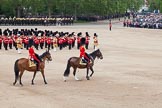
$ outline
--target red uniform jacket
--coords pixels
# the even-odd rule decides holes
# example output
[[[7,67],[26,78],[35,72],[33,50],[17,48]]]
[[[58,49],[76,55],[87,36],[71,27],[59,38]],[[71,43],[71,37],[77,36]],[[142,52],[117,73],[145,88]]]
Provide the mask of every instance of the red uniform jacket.
[[[61,38],[59,38],[59,44],[63,44],[63,39]]]
[[[4,39],[4,43],[7,44],[8,44],[9,40],[6,36]]]
[[[13,39],[11,37],[9,40],[9,44],[12,44],[13,43]]]
[[[31,47],[29,49],[29,55],[31,60],[33,58],[35,60],[39,63],[40,63],[40,61],[35,55],[34,49]]]
[[[38,38],[35,38],[34,41],[35,44],[39,44],[39,42]]]
[[[85,58],[88,60],[90,59],[86,56],[85,52],[86,54],[85,49],[85,47],[84,46],[80,46],[80,58],[84,57]]]
[[[47,44],[51,44],[51,39],[49,37],[47,40]]]
[[[42,37],[40,40],[40,43],[44,43],[44,39]]]
[[[2,43],[2,38],[0,36],[0,43]]]
[[[28,44],[29,40],[27,36],[25,39],[25,44]]]
[[[86,38],[85,39],[87,40],[84,42],[88,44],[90,39],[87,35]]]
[[[80,43],[81,38],[79,37],[77,37],[77,43]]]

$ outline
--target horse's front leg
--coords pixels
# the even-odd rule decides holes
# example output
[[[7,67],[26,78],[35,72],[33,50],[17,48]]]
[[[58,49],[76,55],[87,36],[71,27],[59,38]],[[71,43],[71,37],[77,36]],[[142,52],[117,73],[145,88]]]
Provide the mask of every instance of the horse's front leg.
[[[32,84],[33,85],[34,85],[34,81],[36,74],[36,70],[33,75]]]
[[[46,83],[47,85],[47,81],[46,81],[44,73],[44,69],[41,69],[41,73],[43,77],[45,85]]]
[[[90,80],[89,75],[88,77],[89,71],[89,67],[87,67],[87,75],[86,76],[87,80]]]
[[[91,78],[94,72],[93,67],[91,65],[90,69],[92,72],[90,76]]]

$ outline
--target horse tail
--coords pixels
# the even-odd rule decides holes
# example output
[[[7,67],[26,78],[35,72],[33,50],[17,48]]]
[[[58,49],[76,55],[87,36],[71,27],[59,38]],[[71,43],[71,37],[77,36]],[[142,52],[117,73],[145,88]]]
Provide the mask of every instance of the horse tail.
[[[16,60],[14,66],[15,78],[16,79],[18,79],[19,74],[18,61],[20,60]]]
[[[66,69],[64,73],[64,76],[69,76],[70,72],[70,66],[71,68],[70,62],[71,58],[70,58],[67,63],[67,65]]]

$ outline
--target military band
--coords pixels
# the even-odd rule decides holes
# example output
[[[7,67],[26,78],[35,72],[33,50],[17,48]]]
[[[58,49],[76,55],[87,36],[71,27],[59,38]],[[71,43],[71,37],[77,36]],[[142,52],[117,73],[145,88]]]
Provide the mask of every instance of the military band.
[[[75,35],[75,32],[63,32],[44,30],[45,31],[34,29],[24,29],[18,30],[20,29],[12,29],[14,30],[5,29],[2,33],[2,29],[0,29],[0,49],[4,49],[1,47],[3,46],[5,50],[13,49],[14,46],[15,48],[18,52],[20,54],[22,53],[22,49],[24,49],[28,50],[31,45],[33,45],[34,46],[36,50],[45,49],[51,50],[52,49],[53,51],[57,51],[57,48],[61,50],[62,50],[65,48],[69,49],[70,50],[74,48],[76,43],[76,49],[79,49],[80,47],[80,40],[83,36],[85,39],[85,48],[88,49],[89,49],[90,38],[91,38],[88,32],[85,32],[85,35],[82,35],[82,32],[77,33],[77,35]],[[96,39],[97,39],[97,34],[95,34],[94,42],[94,46],[97,46],[96,40],[98,42]]]

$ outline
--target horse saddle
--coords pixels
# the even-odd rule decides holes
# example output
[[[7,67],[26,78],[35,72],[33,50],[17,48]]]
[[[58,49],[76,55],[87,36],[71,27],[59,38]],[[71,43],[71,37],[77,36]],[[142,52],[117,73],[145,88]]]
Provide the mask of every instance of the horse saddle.
[[[80,61],[80,63],[78,64],[83,65],[87,65],[87,61],[86,60],[81,58]],[[90,65],[92,62],[92,60],[90,60]]]
[[[36,64],[33,60],[29,59],[29,67],[33,67],[37,65]]]

